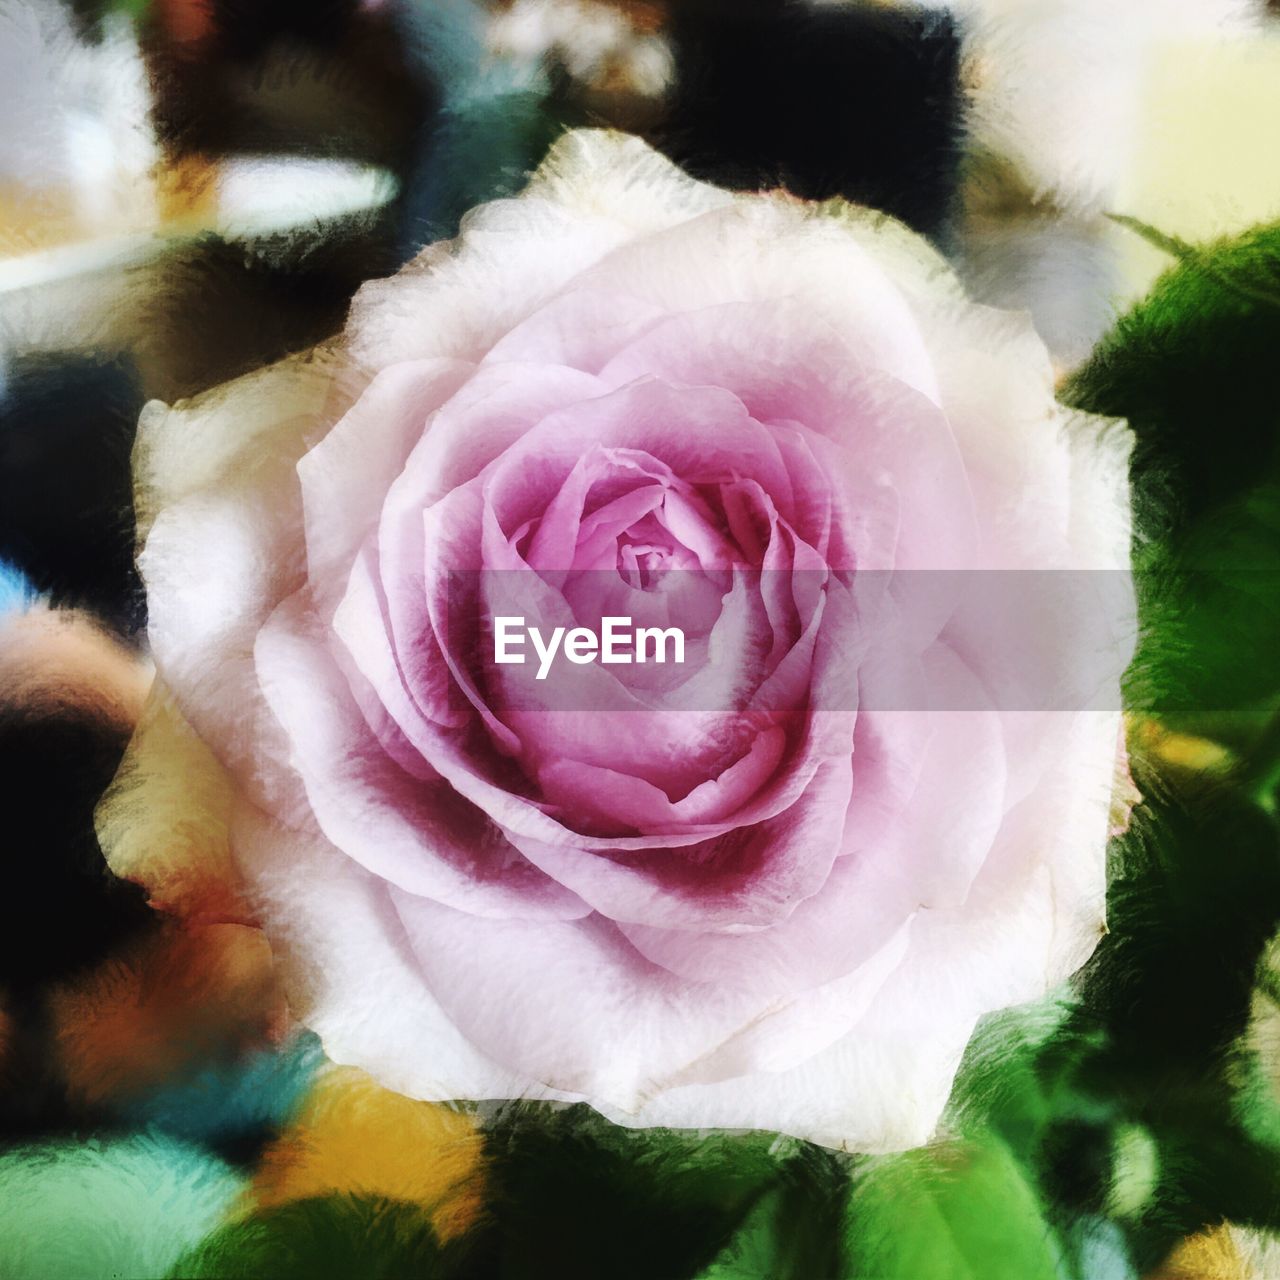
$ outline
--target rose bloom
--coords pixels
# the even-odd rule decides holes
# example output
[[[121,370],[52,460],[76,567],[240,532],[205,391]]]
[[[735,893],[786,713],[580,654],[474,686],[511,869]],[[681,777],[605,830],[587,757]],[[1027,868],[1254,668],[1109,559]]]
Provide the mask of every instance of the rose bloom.
[[[358,293],[341,339],[182,405],[146,410],[136,453],[151,641],[161,684],[234,783],[229,845],[302,1017],[334,1057],[420,1099],[582,1099],[623,1125],[762,1128],[862,1150],[925,1142],[936,1127],[966,1042],[982,1014],[1042,995],[1087,959],[1102,930],[1105,852],[1127,640],[1090,652],[1091,701],[1028,694],[1027,681],[1072,680],[1086,636],[1060,614],[1003,606],[1000,590],[966,586],[1035,570],[1125,571],[1128,561],[1127,429],[1057,407],[1047,354],[1025,318],[971,305],[937,254],[898,224],[860,208],[722,191],[691,180],[636,139],[585,130],[564,137],[520,197],[476,209],[460,236]],[[495,664],[492,619],[514,614],[546,632],[618,616],[686,631],[684,664],[584,665]],[[1030,643],[1036,673],[1015,670]],[[146,733],[130,767],[145,771]]]

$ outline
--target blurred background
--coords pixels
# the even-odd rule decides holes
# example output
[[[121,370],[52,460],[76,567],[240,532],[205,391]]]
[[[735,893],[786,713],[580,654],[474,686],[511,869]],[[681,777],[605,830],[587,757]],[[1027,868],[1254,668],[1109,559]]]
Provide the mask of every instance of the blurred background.
[[[735,188],[783,186],[807,198],[841,196],[887,211],[937,241],[983,301],[1031,309],[1061,368],[1070,369],[1162,265],[1161,254],[1105,216],[1121,212],[1189,240],[1238,229],[1280,210],[1280,166],[1268,164],[1280,98],[1280,40],[1264,0],[958,0],[952,6],[821,0],[0,0],[0,554],[58,601],[86,605],[128,634],[142,622],[130,549],[127,454],[138,407],[150,396],[174,400],[313,343],[340,328],[348,298],[364,279],[391,272],[424,244],[451,234],[472,204],[516,190],[559,130],[584,123],[637,131],[697,176]]]
[[[129,542],[127,457],[136,410],[150,396],[173,401],[335,333],[360,281],[392,271],[426,243],[452,234],[472,204],[517,190],[552,138],[567,126],[589,124],[637,131],[698,177],[735,188],[784,187],[811,199],[838,195],[887,211],[938,242],[983,301],[1031,309],[1062,369],[1080,361],[1122,305],[1140,294],[1163,263],[1158,252],[1105,216],[1120,212],[1190,240],[1241,228],[1280,209],[1280,166],[1268,164],[1280,95],[1280,45],[1264,0],[959,0],[953,6],[802,0],[0,0],[0,554],[58,601],[85,604],[128,634],[142,622]]]
[[[90,1133],[123,1142],[111,1185],[153,1186],[155,1152],[127,1146],[142,1129],[213,1155],[222,1170],[258,1169],[271,1197],[269,1153],[286,1125],[346,1123],[298,1110],[320,1063],[314,1043],[291,1033],[262,942],[229,901],[182,925],[104,869],[92,809],[114,773],[146,697],[145,608],[134,566],[129,456],[138,412],[147,399],[177,400],[320,341],[339,330],[352,292],[455,230],[473,204],[517,191],[560,130],[583,124],[637,132],[696,176],[733,188],[783,187],[810,199],[838,196],[883,210],[935,241],[983,302],[1030,310],[1064,377],[1169,261],[1127,218],[1173,240],[1206,241],[1280,216],[1280,7],[1261,0],[958,0],[953,4],[795,0],[0,0],[0,815],[0,1145]],[[229,1174],[178,1200],[194,1240],[218,1220],[237,1181]],[[394,1127],[428,1123],[358,1095]],[[195,1187],[169,1153],[163,1176]]]

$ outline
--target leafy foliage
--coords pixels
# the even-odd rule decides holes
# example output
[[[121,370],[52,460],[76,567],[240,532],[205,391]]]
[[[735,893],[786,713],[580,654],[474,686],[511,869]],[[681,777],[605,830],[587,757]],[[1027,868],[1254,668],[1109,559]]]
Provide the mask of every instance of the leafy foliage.
[[[503,1276],[521,1280],[544,1276],[685,1277],[701,1272],[718,1280],[753,1274],[745,1268],[763,1259],[778,1278],[834,1275],[836,1228],[844,1173],[842,1160],[830,1152],[769,1134],[714,1134],[661,1130],[626,1130],[609,1124],[587,1108],[514,1107],[489,1128],[490,1210],[500,1244]]]
[[[942,1145],[872,1162],[858,1176],[849,1201],[849,1275],[890,1280],[1024,1280],[1058,1280],[1061,1256],[1057,1241],[1043,1215],[1033,1184],[1006,1145],[989,1135],[982,1139]]]
[[[1192,728],[1226,711],[1237,716],[1237,728],[1256,729],[1280,700],[1280,666],[1263,656],[1280,652],[1280,368],[1274,357],[1280,343],[1280,227],[1267,225],[1231,242],[1199,248],[1155,238],[1181,257],[1143,302],[1123,317],[1066,389],[1068,402],[1093,412],[1127,419],[1136,436],[1133,476],[1141,535],[1135,554],[1145,635],[1128,683],[1130,703]]]

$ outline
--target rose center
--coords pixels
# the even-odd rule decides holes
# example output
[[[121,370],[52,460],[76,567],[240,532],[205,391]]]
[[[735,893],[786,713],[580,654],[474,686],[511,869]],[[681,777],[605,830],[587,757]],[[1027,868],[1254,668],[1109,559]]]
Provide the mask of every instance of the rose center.
[[[656,588],[656,575],[669,565],[672,558],[672,548],[647,542],[633,543],[619,538],[617,562],[618,573],[630,587],[648,591]]]

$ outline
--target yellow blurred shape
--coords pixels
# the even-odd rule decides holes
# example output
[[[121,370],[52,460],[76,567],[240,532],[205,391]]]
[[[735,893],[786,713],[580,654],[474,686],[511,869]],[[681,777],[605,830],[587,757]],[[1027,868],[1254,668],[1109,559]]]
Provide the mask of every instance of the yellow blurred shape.
[[[438,1236],[445,1241],[469,1229],[483,1204],[482,1137],[475,1119],[449,1107],[410,1099],[378,1086],[367,1074],[354,1068],[333,1067],[318,1079],[295,1123],[265,1151],[250,1190],[250,1209],[268,1208],[305,1198],[338,1194],[380,1197],[425,1206]]]
[[[1280,1239],[1270,1233],[1228,1222],[1185,1239],[1157,1269],[1147,1274],[1144,1280],[1275,1280],[1280,1274]]]
[[[1183,1240],[1161,1266],[1147,1275],[1146,1280],[1257,1280],[1237,1247],[1227,1226],[1223,1225]]]
[[[199,153],[191,153],[170,158],[159,170],[157,176],[157,191],[161,222],[175,227],[186,224],[207,228],[215,223],[217,208],[217,160]]]
[[[220,764],[187,723],[161,685],[151,688],[120,770],[95,811],[97,832],[107,862],[116,875],[143,884],[154,907],[192,921],[250,923],[253,915],[241,898],[241,887],[230,850],[228,828],[234,800],[233,785]]]
[[[1195,243],[1237,233],[1255,224],[1280,217],[1280,160],[1275,147],[1276,122],[1280,119],[1280,34],[1272,33],[1234,41],[1176,43],[1157,50],[1149,65],[1133,159],[1110,211],[1132,216],[1167,234]],[[1120,255],[1121,293],[1132,300],[1141,296],[1173,260],[1129,230],[1117,228],[1112,237]]]
[[[1223,773],[1229,770],[1235,762],[1233,755],[1223,746],[1208,739],[1168,729],[1154,721],[1146,720],[1137,725],[1134,742],[1165,763],[1181,768],[1200,772]]]

